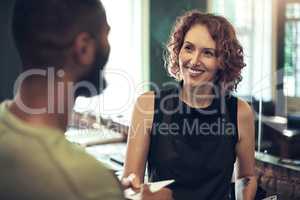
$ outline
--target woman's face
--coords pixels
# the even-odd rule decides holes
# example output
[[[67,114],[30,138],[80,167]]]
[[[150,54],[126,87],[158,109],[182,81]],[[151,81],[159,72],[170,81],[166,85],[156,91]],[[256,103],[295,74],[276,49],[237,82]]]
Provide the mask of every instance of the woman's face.
[[[185,36],[184,41],[179,53],[179,59],[180,75],[183,80],[184,84],[194,87],[202,85],[209,84],[215,79],[216,73],[218,70],[218,63],[216,53],[216,43],[211,37],[205,25],[197,24],[192,26]]]

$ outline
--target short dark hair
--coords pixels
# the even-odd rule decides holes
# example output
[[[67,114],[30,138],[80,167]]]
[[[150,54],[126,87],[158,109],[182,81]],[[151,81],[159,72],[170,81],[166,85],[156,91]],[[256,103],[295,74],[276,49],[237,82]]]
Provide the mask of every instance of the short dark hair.
[[[53,66],[62,65],[65,60],[67,51],[71,46],[76,36],[81,32],[87,32],[93,37],[98,38],[105,15],[105,12],[100,0],[16,0],[14,10],[12,29],[16,46],[20,54],[21,59],[23,63],[24,69],[34,67]]]

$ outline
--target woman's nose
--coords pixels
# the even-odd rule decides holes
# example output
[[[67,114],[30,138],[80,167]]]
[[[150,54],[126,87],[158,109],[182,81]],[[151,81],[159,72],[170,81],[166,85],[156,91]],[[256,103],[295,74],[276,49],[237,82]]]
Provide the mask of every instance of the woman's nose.
[[[201,63],[201,53],[199,52],[194,52],[191,57],[190,63],[193,65],[197,65]]]

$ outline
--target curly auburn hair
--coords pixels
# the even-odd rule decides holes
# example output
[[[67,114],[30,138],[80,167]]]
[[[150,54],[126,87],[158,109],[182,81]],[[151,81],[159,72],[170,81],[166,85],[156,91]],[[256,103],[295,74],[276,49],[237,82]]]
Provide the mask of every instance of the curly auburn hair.
[[[242,47],[237,39],[235,31],[233,25],[226,19],[224,17],[206,13],[201,12],[196,10],[192,10],[187,12],[183,15],[177,18],[175,24],[171,33],[170,38],[166,46],[167,48],[165,60],[166,67],[169,75],[177,79],[176,74],[179,70],[179,64],[178,60],[179,56],[179,53],[184,42],[185,35],[189,31],[191,27],[197,24],[205,25],[207,28],[211,36],[216,43],[216,47],[217,57],[219,64],[219,69],[217,81],[217,84],[221,84],[226,87],[226,90],[231,91],[236,90],[238,84],[242,79],[241,73],[241,69],[247,65],[244,62],[244,53]]]

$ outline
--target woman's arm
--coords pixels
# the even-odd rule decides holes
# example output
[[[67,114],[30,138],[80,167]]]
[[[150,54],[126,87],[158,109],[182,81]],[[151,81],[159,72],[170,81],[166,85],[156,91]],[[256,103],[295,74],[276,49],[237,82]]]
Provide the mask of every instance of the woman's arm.
[[[252,200],[255,198],[257,183],[255,172],[255,159],[254,155],[255,151],[255,136],[254,119],[252,110],[250,106],[246,102],[239,99],[238,102],[238,126],[239,138],[236,147],[237,161],[235,166],[236,174],[237,179],[235,183],[236,195],[236,200]]]
[[[139,97],[136,102],[133,113],[127,141],[127,150],[124,168],[124,172],[123,176],[127,181],[128,186],[137,187],[144,181],[145,165],[146,165],[149,148],[150,140],[150,133],[152,125],[154,112],[154,92],[147,92]],[[134,173],[135,177],[129,176],[130,175]],[[131,180],[126,179],[128,175]]]

